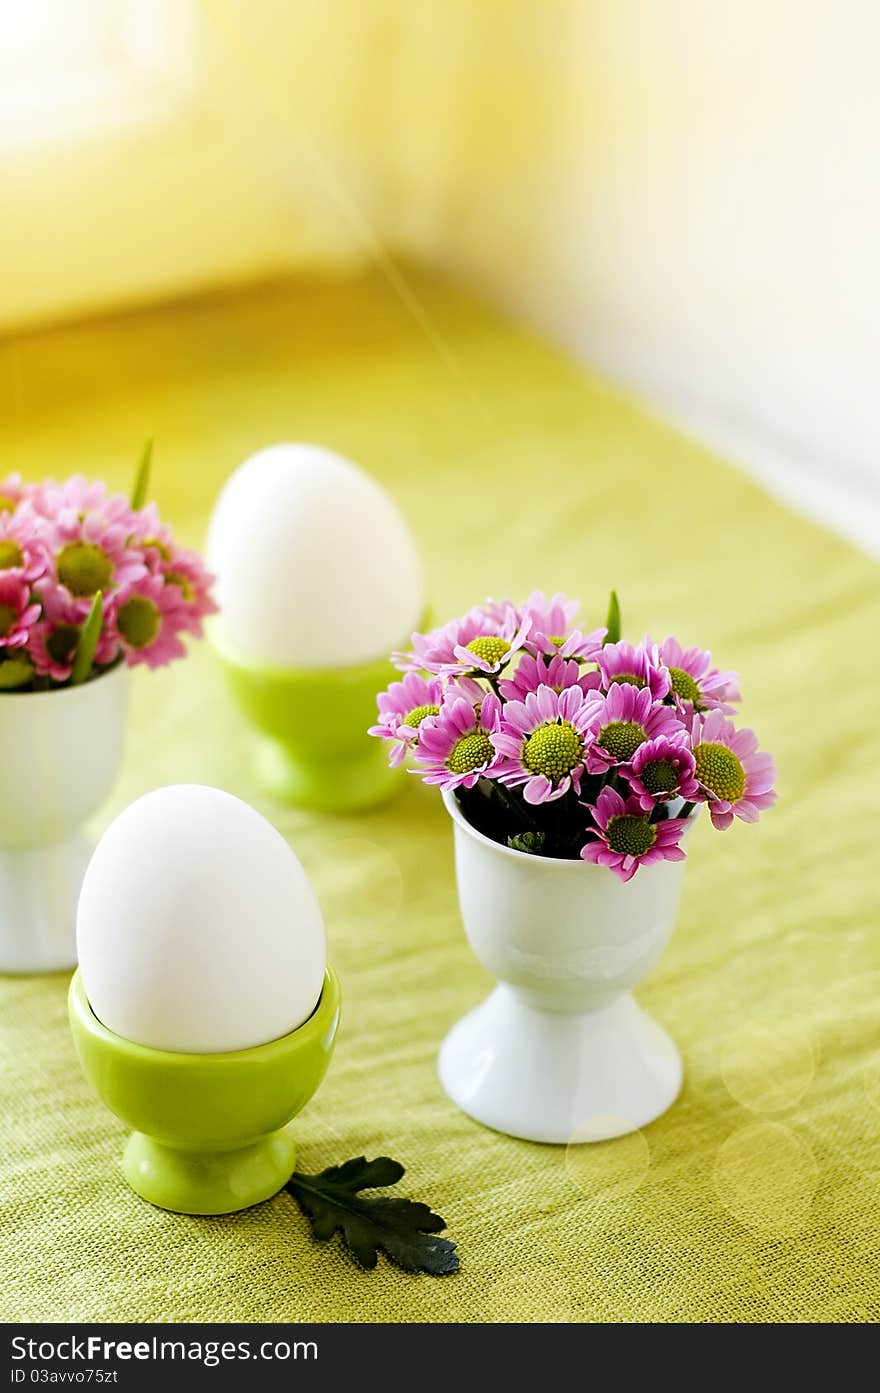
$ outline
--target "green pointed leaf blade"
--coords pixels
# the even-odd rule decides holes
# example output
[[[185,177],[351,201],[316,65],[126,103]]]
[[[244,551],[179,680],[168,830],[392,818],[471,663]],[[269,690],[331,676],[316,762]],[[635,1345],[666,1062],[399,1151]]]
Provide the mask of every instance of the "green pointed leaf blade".
[[[133,510],[138,511],[146,504],[150,480],[153,446],[153,440],[151,436],[144,444],[135,478],[131,496],[131,506]]]
[[[98,591],[95,595],[88,615],[82,629],[71,673],[70,686],[81,684],[87,679],[91,672],[103,623],[103,601],[102,592]]]
[[[606,635],[602,644],[616,643],[621,639],[621,619],[619,601],[615,590],[611,590],[606,621]]]

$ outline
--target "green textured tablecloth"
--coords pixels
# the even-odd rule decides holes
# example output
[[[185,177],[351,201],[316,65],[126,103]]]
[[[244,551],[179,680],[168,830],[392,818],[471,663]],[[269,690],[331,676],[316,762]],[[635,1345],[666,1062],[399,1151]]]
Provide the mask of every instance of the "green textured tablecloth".
[[[880,1315],[880,1057],[878,1053],[877,698],[880,585],[874,564],[774,503],[744,478],[458,292],[418,278],[415,286],[432,330],[426,335],[378,278],[331,284],[287,283],[21,338],[0,345],[0,432],[3,466],[35,477],[81,470],[125,486],[142,437],[157,435],[155,497],[182,535],[197,544],[219,484],[244,456],[273,439],[316,439],[358,458],[394,491],[421,541],[438,619],[492,594],[567,589],[600,622],[609,585],[619,588],[627,631],[703,643],[744,678],[744,718],[778,756],[780,805],[756,827],[695,831],[678,931],[639,997],[675,1035],[686,1061],[685,1092],[666,1117],[629,1139],[569,1150],[515,1142],[482,1129],[457,1112],[439,1088],[434,1061],[445,1030],[489,989],[459,927],[448,824],[439,799],[412,779],[397,802],[362,818],[315,817],[278,807],[260,793],[247,762],[251,738],[230,705],[206,648],[158,675],[137,675],[124,773],[104,820],[141,792],[165,782],[199,781],[229,788],[275,820],[304,862],[324,906],[331,953],[345,984],[343,1027],[329,1078],[294,1128],[306,1170],[363,1152],[392,1154],[407,1164],[406,1191],[442,1211],[461,1250],[462,1272],[444,1280],[357,1269],[335,1244],[317,1247],[289,1196],[232,1218],[190,1219],[154,1210],[126,1190],[117,1165],[124,1132],[80,1077],[67,1029],[64,976],[1,981],[0,1314],[4,1319],[233,1320],[863,1320]]]

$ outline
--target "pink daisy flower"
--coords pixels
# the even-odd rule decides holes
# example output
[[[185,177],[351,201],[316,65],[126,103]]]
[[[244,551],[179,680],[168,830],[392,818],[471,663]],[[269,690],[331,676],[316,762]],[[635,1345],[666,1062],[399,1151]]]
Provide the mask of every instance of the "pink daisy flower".
[[[668,636],[657,648],[660,660],[669,673],[672,693],[678,705],[689,714],[695,710],[719,709],[726,715],[734,714],[736,704],[741,700],[738,674],[732,671],[722,672],[712,667],[710,652],[694,647],[684,650],[676,638]],[[646,638],[646,645],[651,647],[651,640]]]
[[[48,553],[41,534],[40,521],[29,509],[23,508],[13,512],[4,512],[0,508],[0,573],[13,571],[28,582],[33,583],[44,574],[49,563]]]
[[[545,684],[536,691],[527,693],[523,701],[509,701],[502,707],[500,724],[492,736],[492,742],[500,757],[495,776],[506,786],[524,785],[523,796],[527,803],[539,804],[561,798],[571,789],[578,793],[583,772],[586,743],[585,735],[591,721],[583,690],[578,686],[568,686],[560,694]]]
[[[29,493],[29,486],[23,484],[21,473],[12,473],[0,482],[0,513],[12,513]]]
[[[582,847],[581,858],[612,870],[624,883],[630,880],[640,866],[663,860],[678,861],[685,859],[685,853],[678,844],[687,825],[687,819],[669,819],[652,823],[635,796],[625,799],[615,790],[606,786],[599,794],[595,805],[590,808],[595,822],[594,839]]]
[[[76,623],[52,625],[48,620],[41,620],[32,629],[28,645],[28,653],[37,675],[50,678],[59,684],[67,681],[71,675],[82,627]]]
[[[464,675],[442,684],[442,697],[441,704],[452,702],[458,699],[463,698],[471,702],[477,709],[487,694],[487,688],[474,678]]]
[[[67,681],[71,675],[85,617],[81,603],[74,601],[62,587],[47,584],[41,589],[42,615],[32,631],[28,647],[29,655],[37,674],[61,683]],[[108,627],[105,612],[105,621],[100,634],[94,660],[96,666],[107,666],[118,657],[118,643]]]
[[[565,658],[556,652],[549,658],[542,653],[536,657],[526,651],[521,657],[512,677],[499,680],[499,688],[505,700],[523,701],[528,693],[537,691],[541,685],[549,686],[558,693],[568,687],[578,686],[584,691],[598,688],[601,676],[596,670],[584,671],[578,661]]]
[[[42,516],[54,522],[69,512],[82,518],[91,513],[100,513],[109,520],[119,521],[126,517],[130,521],[129,534],[135,531],[134,519],[137,515],[132,512],[128,499],[123,495],[109,495],[105,484],[101,481],[91,481],[82,475],[75,475],[59,484],[51,479],[27,489],[26,494],[29,504]]]
[[[624,766],[621,771],[629,782],[632,795],[636,797],[643,811],[650,812],[658,801],[667,801],[679,797],[687,801],[694,801],[700,798],[700,789],[694,777],[695,758],[686,743],[686,732],[683,728],[676,736],[663,735],[640,744],[630,763]]]
[[[485,694],[477,712],[469,700],[461,698],[443,704],[439,715],[425,722],[420,728],[415,758],[420,767],[411,771],[420,774],[426,784],[438,785],[445,792],[459,787],[472,788],[481,776],[494,777],[494,766],[497,756],[490,737],[498,722],[501,704],[495,694]]]
[[[563,593],[557,593],[548,601],[542,591],[534,591],[522,607],[521,612],[530,622],[526,647],[533,654],[559,654],[564,657],[592,661],[596,660],[607,630],[600,628],[585,634],[579,627],[573,627],[579,606],[578,601],[570,601]]]
[[[654,702],[649,687],[639,688],[628,683],[613,681],[607,693],[591,692],[586,695],[590,730],[587,737],[586,766],[590,774],[601,774],[616,766],[629,764],[641,744],[664,735],[672,737],[677,733],[684,733],[684,729],[673,707]]]
[[[74,601],[79,601],[84,616],[96,591],[101,590],[106,598],[115,590],[128,586],[147,574],[143,556],[137,548],[128,545],[133,526],[133,516],[126,506],[121,509],[108,507],[106,511],[78,511],[74,506],[63,509],[49,529],[47,538],[53,561],[55,576]],[[91,496],[91,488],[103,488],[102,484],[82,490],[84,496]]]
[[[626,640],[603,646],[597,658],[603,686],[607,689],[614,684],[628,684],[638,689],[647,689],[654,701],[661,701],[670,691],[670,676],[660,661],[656,650],[647,645],[634,646]]]
[[[202,636],[204,618],[218,610],[211,593],[215,578],[208,572],[199,553],[178,546],[174,541],[171,528],[162,522],[156,504],[148,503],[139,511],[130,515],[133,531],[130,541],[141,554],[148,572],[162,576],[166,584],[178,586],[183,600],[184,629],[196,637]]]
[[[394,682],[377,699],[380,721],[369,728],[369,734],[390,741],[389,765],[398,767],[418,741],[420,727],[426,719],[438,716],[443,698],[441,679],[433,677],[426,680],[415,671],[405,675],[402,681]]]
[[[11,650],[23,647],[27,644],[30,632],[40,616],[40,604],[32,603],[29,585],[18,572],[0,572],[0,649]]]
[[[497,624],[503,624],[507,618],[510,610],[516,608],[510,600],[506,599],[496,600],[489,596],[483,605],[476,607]]]
[[[156,503],[148,502],[140,509],[132,514],[133,529],[132,534],[134,542],[148,559],[169,562],[175,545],[171,528],[162,522]]]
[[[473,609],[467,615],[425,635],[413,634],[414,651],[408,654],[394,655],[394,659],[404,670],[423,669],[439,675],[452,676],[476,672],[493,675],[508,663],[515,653],[521,649],[529,630],[530,620],[526,617],[521,619],[514,607],[507,604],[503,609],[490,600],[486,606]]]
[[[758,751],[756,735],[749,729],[737,730],[720,710],[714,710],[704,717],[693,715],[691,726],[691,739],[695,765],[695,778],[708,804],[713,825],[719,830],[727,830],[736,816],[747,822],[756,822],[759,814],[775,804],[777,796],[773,788],[775,780],[775,765],[771,755]]]
[[[437,668],[442,658],[453,659],[453,635],[457,634],[461,621],[453,620],[424,634],[415,631],[411,636],[412,650],[391,653],[391,661],[400,671],[432,671]]]
[[[162,577],[166,586],[173,586],[179,589],[183,604],[184,628],[195,637],[201,637],[204,618],[219,609],[211,594],[214,577],[206,568],[201,557],[196,551],[184,549],[171,545],[167,557],[159,557],[150,568]]]
[[[113,598],[109,610],[109,630],[124,653],[129,666],[144,663],[154,669],[186,654],[179,634],[187,631],[190,623],[184,599],[178,587],[166,584],[160,575],[144,574],[130,582]]]

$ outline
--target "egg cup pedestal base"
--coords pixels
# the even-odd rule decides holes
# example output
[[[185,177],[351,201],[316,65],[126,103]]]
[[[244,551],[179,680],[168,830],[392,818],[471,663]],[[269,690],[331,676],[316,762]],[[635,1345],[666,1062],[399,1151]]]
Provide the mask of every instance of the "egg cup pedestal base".
[[[133,1133],[124,1149],[123,1172],[128,1183],[135,1192],[154,1205],[175,1212],[196,1215],[215,1215],[235,1212],[267,1200],[279,1192],[294,1172],[296,1152],[294,1142],[280,1130],[249,1145],[229,1151],[209,1152],[192,1152],[169,1147],[139,1132]]]
[[[76,965],[76,906],[84,873],[94,847],[86,838],[76,835],[44,847],[0,848],[0,973],[23,974],[69,970]]]
[[[123,1167],[127,1181],[138,1194],[159,1207],[191,1214],[220,1214],[246,1208],[270,1197],[282,1188],[294,1170],[295,1147],[283,1129],[314,1095],[329,1065],[339,1020],[341,995],[336,973],[328,965],[320,998],[310,1018],[286,1036],[252,1048],[215,1054],[178,1053],[144,1047],[113,1033],[97,1019],[88,1001],[80,972],[74,973],[68,997],[69,1017],[76,1051],[85,1074],[106,1106],[133,1130],[124,1152]]]
[[[588,1012],[539,1010],[525,1002],[515,990],[499,985],[484,1003],[459,1021],[445,1038],[439,1057],[439,1075],[445,1091],[463,1112],[492,1129],[530,1141],[561,1144],[604,1140],[638,1130],[665,1112],[679,1094],[682,1081],[682,1062],[676,1046],[665,1030],[640,1008],[628,992],[602,1008]]]
[[[209,624],[210,639],[237,704],[262,738],[256,757],[256,774],[266,790],[281,800],[310,810],[343,813],[365,809],[385,801],[405,780],[403,769],[389,769],[385,744],[366,733],[376,719],[376,696],[397,674],[386,657],[355,666],[326,669],[292,669],[260,664],[239,653],[229,642],[218,619]]]
[[[341,763],[305,760],[300,749],[291,749],[281,741],[263,738],[258,746],[255,758],[255,770],[262,786],[279,800],[313,811],[342,813],[362,810],[386,801],[401,783],[401,770],[389,767],[385,748],[377,741],[372,741],[360,754]]]

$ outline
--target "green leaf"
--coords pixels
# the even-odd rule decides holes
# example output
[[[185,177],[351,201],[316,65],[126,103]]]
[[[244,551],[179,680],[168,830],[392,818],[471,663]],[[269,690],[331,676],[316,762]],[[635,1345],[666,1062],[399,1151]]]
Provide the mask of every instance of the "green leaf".
[[[507,837],[507,844],[509,848],[532,854],[540,854],[546,839],[544,831],[540,830],[535,832],[527,831]]]
[[[136,511],[141,509],[147,501],[147,495],[149,487],[153,446],[153,438],[149,438],[144,444],[137,471],[131,497],[131,508]]]
[[[617,643],[621,638],[621,620],[619,603],[616,591],[612,589],[610,593],[606,624],[607,632],[602,644]]]
[[[404,1271],[444,1275],[457,1271],[459,1264],[453,1241],[434,1236],[446,1227],[444,1220],[421,1202],[385,1196],[363,1197],[362,1190],[393,1186],[404,1176],[404,1167],[388,1157],[379,1157],[371,1161],[362,1156],[326,1169],[318,1175],[294,1174],[286,1186],[310,1221],[315,1239],[326,1242],[339,1230],[345,1244],[360,1265],[367,1269],[376,1268],[380,1249]]]
[[[103,604],[102,593],[99,589],[94,596],[90,610],[82,629],[71,673],[70,685],[78,685],[84,682],[90,675],[103,623]]]

